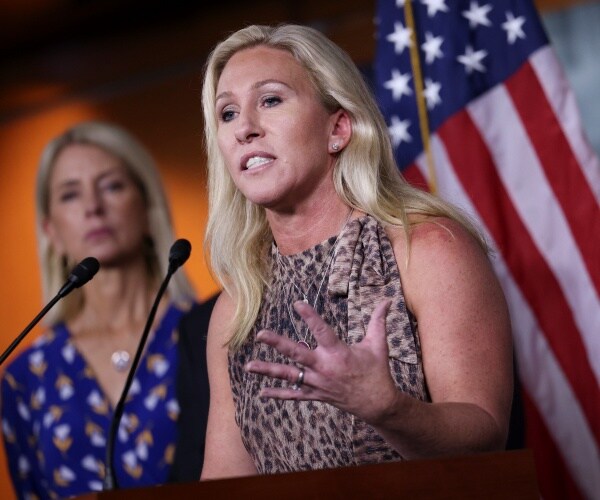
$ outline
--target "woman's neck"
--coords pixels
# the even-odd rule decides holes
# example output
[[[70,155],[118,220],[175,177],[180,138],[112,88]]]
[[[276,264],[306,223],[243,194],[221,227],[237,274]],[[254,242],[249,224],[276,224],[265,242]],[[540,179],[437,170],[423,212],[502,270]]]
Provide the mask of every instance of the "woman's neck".
[[[294,254],[312,247],[330,237],[339,234],[347,222],[352,210],[337,197],[335,199],[301,207],[290,213],[281,213],[267,212],[267,218],[280,253],[284,255]]]
[[[125,268],[102,269],[88,285],[82,290],[84,294],[84,307],[74,319],[68,323],[74,334],[98,331],[102,331],[106,333],[117,332],[121,334],[129,333],[133,335],[141,332],[152,305],[153,298],[155,294],[154,290],[158,285],[151,280],[147,273],[145,263],[141,263]]]

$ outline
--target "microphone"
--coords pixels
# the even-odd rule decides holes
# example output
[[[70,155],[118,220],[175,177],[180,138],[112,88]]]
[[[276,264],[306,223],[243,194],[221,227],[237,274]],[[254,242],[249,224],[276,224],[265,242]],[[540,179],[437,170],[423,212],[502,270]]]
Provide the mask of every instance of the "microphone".
[[[66,282],[57,294],[62,298],[70,293],[73,289],[78,288],[87,283],[97,272],[100,266],[98,260],[93,257],[88,257],[84,259],[73,269]]]
[[[93,257],[87,257],[80,262],[71,272],[66,282],[56,295],[26,327],[4,352],[0,358],[0,366],[28,333],[59,300],[69,294],[73,289],[81,287],[90,280],[97,272],[100,266],[98,260]]]
[[[158,291],[150,312],[124,386],[122,393],[115,407],[111,424],[107,438],[107,443],[105,461],[105,475],[103,485],[103,490],[114,490],[119,488],[114,467],[114,449],[116,436],[121,418],[124,411],[125,401],[129,391],[147,339],[148,335],[156,314],[159,303],[165,291],[172,276],[176,271],[180,267],[188,260],[191,252],[191,245],[189,241],[185,239],[178,239],[171,247],[169,254],[169,263],[167,273]]]
[[[187,261],[190,255],[191,251],[191,245],[189,241],[185,239],[179,239],[174,242],[170,250],[169,257],[169,273],[173,274],[177,269]]]

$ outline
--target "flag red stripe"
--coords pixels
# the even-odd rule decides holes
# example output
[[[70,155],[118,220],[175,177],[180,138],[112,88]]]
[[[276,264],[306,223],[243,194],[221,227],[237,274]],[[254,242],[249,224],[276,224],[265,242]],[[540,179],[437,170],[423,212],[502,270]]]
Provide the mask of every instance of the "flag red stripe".
[[[402,171],[404,178],[411,184],[416,187],[425,191],[429,191],[429,185],[427,179],[423,175],[417,165],[413,163],[407,168]]]
[[[536,246],[518,214],[496,171],[492,158],[477,128],[465,110],[457,113],[439,129],[438,133],[446,148],[448,156],[460,181],[501,252],[515,280],[529,304],[580,404],[597,442],[600,443],[600,391],[571,311],[559,285],[551,270]],[[467,149],[463,144],[470,144]]]
[[[519,71],[506,81],[505,85],[515,104],[518,113],[549,181],[555,196],[562,208],[597,292],[600,296],[600,262],[599,241],[589,235],[600,235],[600,208],[569,144],[562,132],[561,126],[530,63],[522,66]]]
[[[522,399],[526,417],[526,440],[528,447],[532,447],[534,462],[538,470],[537,478],[540,492],[544,500],[582,499],[583,496],[569,472],[560,452],[555,443],[534,403],[525,389],[522,393]],[[541,469],[544,473],[539,473]]]

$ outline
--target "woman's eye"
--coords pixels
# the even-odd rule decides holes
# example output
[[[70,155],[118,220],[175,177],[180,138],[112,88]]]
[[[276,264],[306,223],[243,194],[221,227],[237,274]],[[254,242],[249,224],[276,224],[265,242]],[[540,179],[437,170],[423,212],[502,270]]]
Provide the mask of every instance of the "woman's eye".
[[[281,98],[276,96],[268,96],[263,99],[263,105],[267,107],[272,107],[280,103],[281,103]]]
[[[64,192],[60,193],[58,198],[60,202],[67,202],[75,199],[78,195],[77,191],[62,191]]]
[[[224,110],[221,114],[221,119],[223,122],[227,122],[231,121],[234,117],[234,112],[230,110]]]
[[[113,180],[106,183],[102,186],[102,189],[112,192],[122,191],[125,185],[124,181],[118,180]]]

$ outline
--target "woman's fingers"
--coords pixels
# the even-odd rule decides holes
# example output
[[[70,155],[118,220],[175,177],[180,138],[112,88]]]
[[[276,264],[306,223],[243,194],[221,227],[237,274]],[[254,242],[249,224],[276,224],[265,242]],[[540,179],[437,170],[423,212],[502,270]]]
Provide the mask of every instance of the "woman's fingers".
[[[307,379],[308,375],[305,367],[299,366],[279,364],[253,360],[246,364],[246,371],[282,380],[288,383],[282,387],[263,387],[258,395],[261,397],[284,399],[296,399],[294,400],[307,399],[310,397],[310,388]]]
[[[305,346],[287,338],[283,337],[272,331],[268,330],[261,330],[257,335],[256,340],[270,346],[293,361],[304,365],[312,363],[314,352],[309,349]]]
[[[305,383],[306,383],[306,372],[305,368],[300,366],[282,364],[256,360],[251,360],[246,365],[246,371],[287,381],[291,385],[295,384],[299,387]]]
[[[315,399],[329,402],[341,408],[356,411],[356,399],[359,395],[372,394],[371,382],[380,385],[382,374],[388,375],[386,325],[386,318],[392,301],[386,300],[379,303],[372,312],[365,338],[357,344],[350,347],[338,339],[335,333],[310,305],[300,301],[293,304],[296,310],[306,323],[317,344],[316,350],[310,350],[294,341],[269,330],[262,330],[257,335],[258,341],[272,347],[289,359],[292,363],[288,364],[251,360],[246,365],[246,371],[285,381],[284,386],[262,387],[260,397],[300,400]]]
[[[330,326],[321,318],[314,308],[302,301],[296,301],[293,305],[295,309],[307,325],[311,333],[320,347],[328,348],[333,347],[339,343],[337,336]]]
[[[391,304],[391,300],[387,299],[377,304],[371,315],[369,323],[367,327],[366,338],[371,344],[380,348],[385,344],[385,349],[387,350],[386,319]]]

